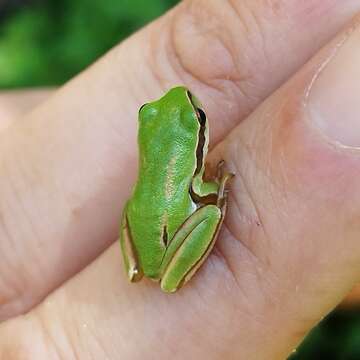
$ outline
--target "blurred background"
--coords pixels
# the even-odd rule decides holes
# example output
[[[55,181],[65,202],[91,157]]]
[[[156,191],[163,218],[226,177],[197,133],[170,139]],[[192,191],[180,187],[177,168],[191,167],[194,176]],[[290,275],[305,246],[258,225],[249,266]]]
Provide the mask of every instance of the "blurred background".
[[[9,89],[40,86],[54,86],[62,84],[94,61],[114,45],[176,4],[179,0],[0,0],[0,89]],[[292,356],[291,360],[332,359],[360,360],[360,310],[351,306],[334,312],[325,319],[310,335],[304,343]]]

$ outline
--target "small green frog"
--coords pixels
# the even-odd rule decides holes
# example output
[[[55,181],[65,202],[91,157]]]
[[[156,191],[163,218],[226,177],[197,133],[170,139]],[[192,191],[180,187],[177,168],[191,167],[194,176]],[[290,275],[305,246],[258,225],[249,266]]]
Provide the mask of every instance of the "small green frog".
[[[133,282],[139,281],[143,276],[160,281],[161,289],[166,292],[174,292],[186,283],[199,268],[208,256],[213,247],[225,216],[227,201],[226,183],[234,175],[223,171],[224,162],[219,163],[217,179],[210,182],[204,181],[205,162],[208,146],[208,122],[198,100],[184,87],[177,87],[172,89],[157,101],[143,105],[139,111],[139,122],[138,141],[140,157],[138,179],[131,198],[127,202],[123,212],[120,235],[120,242],[128,278]]]

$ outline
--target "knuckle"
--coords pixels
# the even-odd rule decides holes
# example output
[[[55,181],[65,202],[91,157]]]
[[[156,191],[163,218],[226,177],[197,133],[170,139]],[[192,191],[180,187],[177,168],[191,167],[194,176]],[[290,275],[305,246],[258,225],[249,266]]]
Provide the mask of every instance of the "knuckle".
[[[265,35],[266,22],[259,18],[258,10],[253,10],[250,6],[231,0],[225,2],[197,0],[184,2],[174,13],[170,24],[168,56],[175,71],[182,77],[187,77],[193,81],[222,92],[228,91],[227,95],[233,94],[250,99],[252,103],[257,101],[256,89],[257,79],[265,68],[268,60],[266,52],[266,39]]]
[[[12,238],[4,239],[5,247],[2,260],[0,267],[0,320],[9,318],[9,317],[17,315],[29,309],[37,300],[32,296],[32,292],[29,288],[29,278],[33,280],[31,270],[27,265],[23,263],[22,257],[18,252],[14,252],[5,245],[10,245],[5,242],[7,241],[12,242]]]
[[[3,260],[0,267],[1,272],[0,281],[0,321],[16,315],[28,309],[31,305],[33,301],[28,295],[26,289],[28,281],[25,280],[24,271],[20,266],[14,266],[12,261],[3,257]]]

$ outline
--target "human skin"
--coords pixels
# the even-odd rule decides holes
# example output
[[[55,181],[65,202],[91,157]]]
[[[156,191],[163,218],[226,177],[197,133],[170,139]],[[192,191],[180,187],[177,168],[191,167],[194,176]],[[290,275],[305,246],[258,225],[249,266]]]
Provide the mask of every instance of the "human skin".
[[[0,167],[2,183],[0,190],[0,317],[0,359],[142,359],[146,358],[169,359],[285,359],[313,326],[339,303],[360,278],[360,247],[359,240],[360,190],[357,180],[360,174],[360,133],[358,101],[360,32],[355,15],[360,8],[360,1],[329,0],[247,1],[192,0],[185,2],[117,47],[94,65],[48,98],[27,115],[14,115],[14,121],[0,132]],[[213,166],[222,158],[236,175],[232,182],[227,219],[212,255],[189,284],[175,295],[162,294],[157,284],[145,279],[139,284],[129,284],[124,274],[117,236],[121,211],[136,176],[137,164],[136,133],[138,107],[176,84],[185,84],[201,99],[210,121],[212,143],[209,161]]]

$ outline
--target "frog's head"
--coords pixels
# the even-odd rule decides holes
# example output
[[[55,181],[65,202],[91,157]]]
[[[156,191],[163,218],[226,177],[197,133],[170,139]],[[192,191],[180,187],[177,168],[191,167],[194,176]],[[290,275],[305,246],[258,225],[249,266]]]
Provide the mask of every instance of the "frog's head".
[[[206,116],[201,107],[200,101],[185,87],[180,86],[170,89],[160,100],[145,104],[140,108],[139,115],[139,131],[140,143],[145,144],[151,143],[152,149],[155,147],[161,152],[161,147],[168,148],[173,144],[180,141],[183,147],[196,155],[197,163],[196,168],[198,172],[201,169],[207,152],[208,138],[208,128]]]
[[[170,121],[177,122],[175,121],[180,121],[183,128],[186,128],[188,132],[196,141],[195,148],[196,157],[197,161],[195,173],[202,171],[204,164],[205,158],[207,154],[209,133],[208,132],[208,123],[206,115],[202,109],[202,105],[195,95],[194,95],[185,87],[175,87],[168,92],[162,99],[168,104],[169,109],[173,109],[173,113],[175,116],[169,116]],[[180,117],[175,115],[176,111],[181,113]]]
[[[159,100],[160,104],[165,104],[169,109],[176,108],[181,109],[182,112],[196,113],[197,117],[201,118],[200,117],[200,113],[204,113],[201,109],[201,103],[186,87],[180,86],[171,89]],[[206,114],[201,114],[202,117]]]
[[[144,119],[153,120],[158,119],[162,122],[161,126],[164,126],[164,121],[174,122],[182,120],[182,122],[187,121],[188,125],[191,129],[191,122],[195,123],[195,127],[198,128],[198,124],[205,126],[206,118],[204,111],[201,108],[201,103],[186,87],[180,86],[171,89],[162,97],[154,102],[146,103],[140,107],[139,114],[140,120]]]

